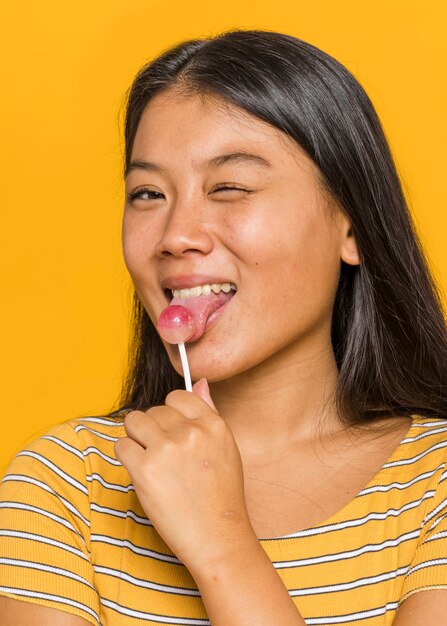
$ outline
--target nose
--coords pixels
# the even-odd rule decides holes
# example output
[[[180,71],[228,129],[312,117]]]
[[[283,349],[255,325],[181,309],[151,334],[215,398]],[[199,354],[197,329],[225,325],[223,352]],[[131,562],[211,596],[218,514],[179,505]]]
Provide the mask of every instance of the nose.
[[[192,254],[209,254],[213,248],[213,239],[200,200],[196,199],[192,200],[177,200],[169,209],[161,236],[157,246],[157,255],[163,258],[170,257],[179,257]]]

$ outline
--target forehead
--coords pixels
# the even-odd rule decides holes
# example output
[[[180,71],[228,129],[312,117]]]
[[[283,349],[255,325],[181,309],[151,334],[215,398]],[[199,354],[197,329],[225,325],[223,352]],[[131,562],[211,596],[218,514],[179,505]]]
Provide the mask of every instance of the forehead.
[[[145,108],[138,126],[132,150],[132,158],[136,159],[162,153],[167,157],[171,154],[188,153],[193,157],[204,159],[207,155],[211,156],[228,147],[250,148],[280,159],[309,160],[297,143],[277,128],[253,115],[241,108],[217,96],[200,94],[188,95],[175,88],[171,88],[154,97]]]

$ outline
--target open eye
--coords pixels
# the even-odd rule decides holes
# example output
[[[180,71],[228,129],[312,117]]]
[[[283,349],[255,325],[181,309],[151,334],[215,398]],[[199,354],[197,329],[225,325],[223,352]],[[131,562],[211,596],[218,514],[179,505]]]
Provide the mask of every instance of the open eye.
[[[164,195],[160,192],[146,188],[140,188],[133,191],[128,194],[128,198],[129,202],[137,200],[156,200],[164,198]]]

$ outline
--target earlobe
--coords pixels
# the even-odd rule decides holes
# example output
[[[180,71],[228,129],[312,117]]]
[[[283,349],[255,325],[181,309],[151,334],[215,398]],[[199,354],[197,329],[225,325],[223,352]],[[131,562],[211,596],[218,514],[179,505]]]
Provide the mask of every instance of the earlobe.
[[[360,265],[360,257],[355,237],[353,231],[352,226],[349,225],[346,233],[345,233],[340,255],[342,260],[346,263],[350,265]]]

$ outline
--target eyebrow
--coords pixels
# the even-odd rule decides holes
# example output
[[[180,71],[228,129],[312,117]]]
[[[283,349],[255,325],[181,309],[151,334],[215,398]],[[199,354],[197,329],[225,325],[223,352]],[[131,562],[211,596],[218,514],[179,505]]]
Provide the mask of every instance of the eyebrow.
[[[241,151],[238,152],[226,153],[212,158],[204,163],[205,167],[210,168],[216,168],[228,163],[245,164],[253,164],[265,167],[272,167],[271,163],[261,156]],[[153,162],[138,160],[133,160],[128,166],[125,174],[126,176],[131,172],[135,170],[143,170],[149,172],[161,172],[165,171],[165,168]]]

